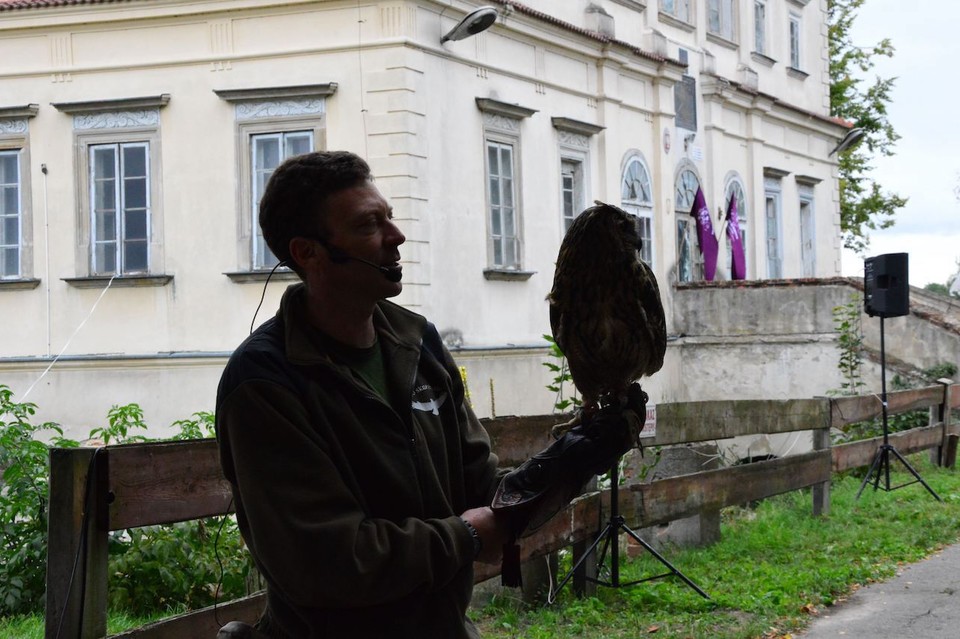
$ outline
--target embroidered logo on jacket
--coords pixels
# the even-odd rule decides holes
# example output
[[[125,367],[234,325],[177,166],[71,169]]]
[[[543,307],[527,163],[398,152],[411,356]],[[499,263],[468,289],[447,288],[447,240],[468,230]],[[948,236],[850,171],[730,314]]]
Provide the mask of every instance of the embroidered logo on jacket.
[[[431,412],[435,415],[439,415],[439,408],[443,405],[447,398],[447,393],[441,392],[438,397],[434,388],[428,385],[423,385],[416,388],[413,393],[411,405],[413,409],[425,412]]]

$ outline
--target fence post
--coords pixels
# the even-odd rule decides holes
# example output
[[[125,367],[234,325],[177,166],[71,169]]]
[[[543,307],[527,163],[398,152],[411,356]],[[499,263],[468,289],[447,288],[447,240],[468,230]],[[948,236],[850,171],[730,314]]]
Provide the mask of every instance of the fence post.
[[[90,639],[106,636],[106,615],[108,540],[107,482],[108,472],[106,449],[85,448],[70,449],[54,448],[50,450],[50,468],[45,630],[45,638],[75,637]]]
[[[812,444],[814,450],[830,450],[831,446],[830,435],[832,424],[832,401],[827,398],[822,398],[821,410],[825,412],[818,423],[827,425],[822,427],[813,429],[812,434]],[[812,485],[812,496],[813,502],[812,507],[814,516],[825,516],[829,514],[830,506],[830,477],[828,476],[826,481]]]
[[[952,401],[951,392],[952,380],[945,378],[941,378],[936,381],[943,386],[943,399],[941,404],[937,407],[938,415],[938,420],[942,425],[942,440],[939,453],[939,465],[948,468],[955,467],[957,447],[957,436],[950,432],[951,428],[952,413],[951,408]]]

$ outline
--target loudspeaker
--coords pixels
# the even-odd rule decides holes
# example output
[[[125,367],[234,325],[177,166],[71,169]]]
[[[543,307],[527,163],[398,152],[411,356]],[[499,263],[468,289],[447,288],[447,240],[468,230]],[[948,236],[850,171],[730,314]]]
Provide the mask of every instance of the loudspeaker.
[[[888,318],[909,315],[908,257],[908,253],[890,253],[865,259],[864,267],[865,309],[868,315]]]

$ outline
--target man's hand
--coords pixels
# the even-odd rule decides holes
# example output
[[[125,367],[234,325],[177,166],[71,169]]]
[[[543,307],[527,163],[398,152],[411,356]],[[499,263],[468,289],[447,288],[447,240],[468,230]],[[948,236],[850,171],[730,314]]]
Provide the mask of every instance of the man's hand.
[[[461,518],[468,522],[476,529],[481,541],[481,550],[475,561],[488,564],[498,564],[501,559],[503,545],[510,540],[510,532],[503,518],[496,515],[490,507],[482,507],[468,510],[462,514]]]

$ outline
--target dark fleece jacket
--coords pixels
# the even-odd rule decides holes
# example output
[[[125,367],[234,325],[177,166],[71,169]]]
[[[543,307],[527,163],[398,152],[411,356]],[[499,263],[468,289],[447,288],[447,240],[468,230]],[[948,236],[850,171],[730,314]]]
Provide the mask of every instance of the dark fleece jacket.
[[[458,515],[470,508],[489,504],[499,478],[496,456],[491,453],[488,436],[464,399],[464,390],[457,368],[433,327],[422,317],[387,301],[379,303],[373,319],[383,353],[391,402],[385,403],[348,369],[329,358],[305,316],[305,289],[298,283],[285,292],[279,312],[244,341],[229,360],[218,389],[216,421],[222,468],[232,486],[241,532],[267,583],[267,608],[259,626],[272,635],[300,639],[339,637],[418,637],[457,638],[469,636],[464,615],[472,593],[472,538]]]

